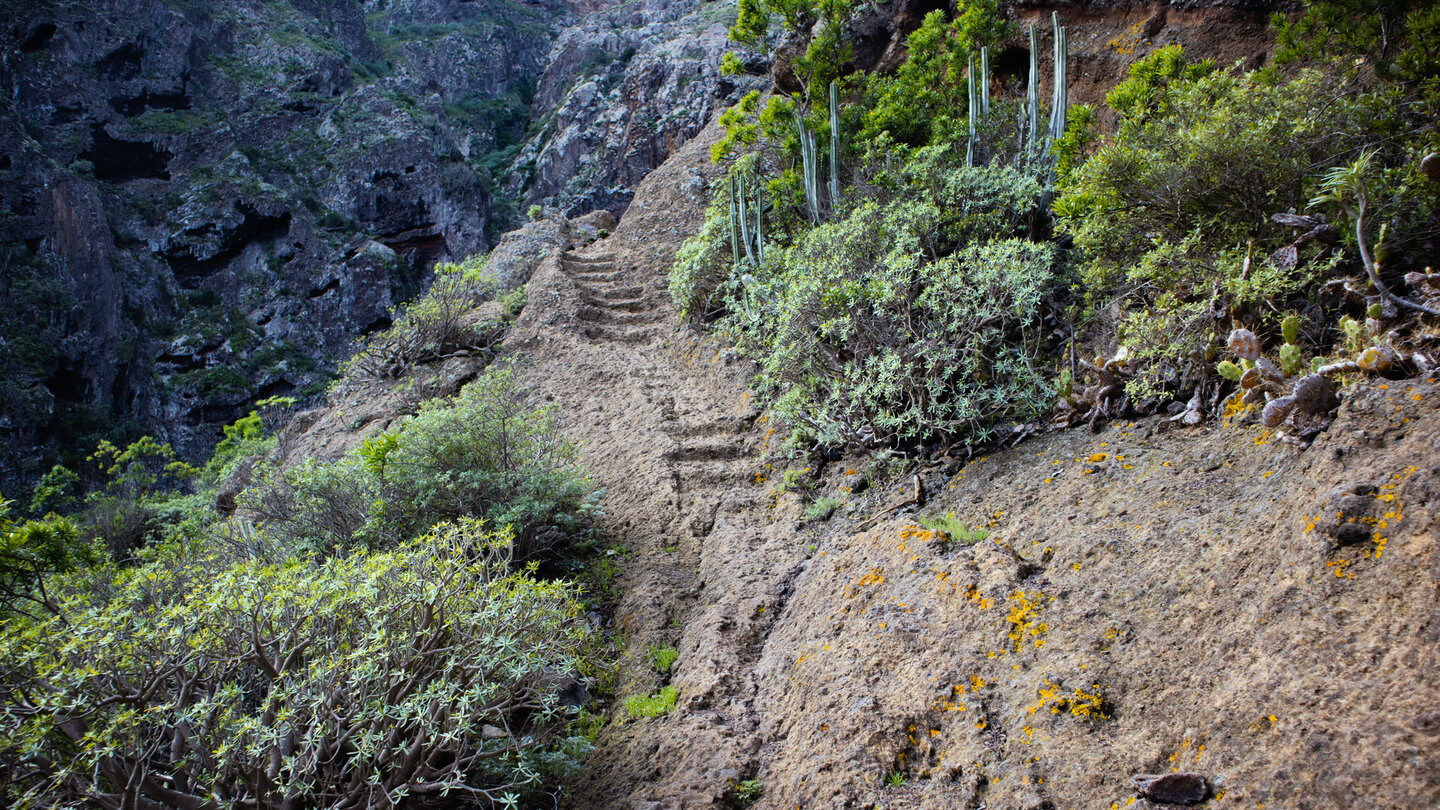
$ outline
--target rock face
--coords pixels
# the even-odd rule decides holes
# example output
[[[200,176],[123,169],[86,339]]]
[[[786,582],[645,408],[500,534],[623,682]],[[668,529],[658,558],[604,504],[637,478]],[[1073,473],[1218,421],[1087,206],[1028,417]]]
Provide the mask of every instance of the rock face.
[[[642,0],[590,15],[558,36],[537,89],[533,107],[538,119],[551,113],[544,131],[519,154],[513,166],[512,187],[525,193],[527,202],[554,205],[570,216],[601,207],[620,216],[629,204],[639,181],[699,132],[713,115],[767,82],[757,75],[722,76],[719,59],[727,49],[728,30],[735,18],[736,4],[717,0]]]
[[[235,0],[87,0],[71,3],[0,0],[8,21],[0,32],[0,241],[7,270],[0,293],[37,311],[44,339],[36,339],[29,315],[14,309],[0,316],[0,486],[33,478],[55,461],[57,436],[83,445],[121,425],[162,436],[191,459],[204,457],[223,425],[268,395],[316,395],[356,337],[389,324],[393,306],[421,290],[434,263],[488,250],[522,207],[540,202],[568,217],[599,208],[622,213],[638,183],[723,107],[763,82],[759,75],[729,79],[718,72],[734,2],[644,0],[634,3],[484,0]]]
[[[191,458],[207,453],[217,424],[230,421],[262,396],[316,392],[355,336],[388,324],[391,305],[418,292],[433,262],[485,251],[510,222],[493,173],[525,135],[531,98],[553,40],[570,13],[558,2],[325,0],[190,2],[98,0],[66,4],[9,0],[0,34],[0,238],[7,272],[1,284],[8,300],[29,302],[38,312],[6,312],[0,337],[0,428],[5,435],[0,481],[31,476],[54,460],[41,451],[55,435],[77,436],[123,423],[163,435]],[[30,339],[36,320],[46,325],[47,341]]]

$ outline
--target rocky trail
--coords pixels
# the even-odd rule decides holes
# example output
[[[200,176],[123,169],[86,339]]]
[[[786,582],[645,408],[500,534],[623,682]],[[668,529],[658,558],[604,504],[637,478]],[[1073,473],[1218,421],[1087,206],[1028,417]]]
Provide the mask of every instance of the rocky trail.
[[[680,726],[662,739],[635,725],[614,725],[575,792],[584,807],[630,807],[637,801],[654,807],[714,804],[737,781],[754,775],[758,718],[752,669],[773,614],[753,599],[757,593],[779,593],[803,553],[777,531],[764,505],[766,470],[759,454],[764,430],[746,385],[749,370],[727,361],[728,353],[682,329],[665,287],[672,254],[699,223],[705,200],[693,193],[695,173],[712,170],[704,158],[712,137],[701,137],[644,182],[642,195],[614,236],[582,251],[565,253],[543,264],[529,282],[530,306],[508,337],[522,381],[537,395],[559,403],[567,434],[583,448],[582,463],[607,491],[603,530],[623,551],[623,597],[614,619],[628,646],[619,693],[653,692],[662,684],[645,659],[648,645],[664,643],[681,649],[682,710],[673,716]],[[654,781],[677,768],[691,775],[656,792]]]

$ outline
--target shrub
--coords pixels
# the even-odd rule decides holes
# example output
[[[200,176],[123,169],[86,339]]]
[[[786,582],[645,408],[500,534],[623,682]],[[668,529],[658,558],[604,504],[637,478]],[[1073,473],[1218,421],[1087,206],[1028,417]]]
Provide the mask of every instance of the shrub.
[[[1032,418],[1045,403],[1043,379],[1030,364],[1035,351],[1019,334],[1036,320],[1053,278],[1054,249],[1047,245],[1002,238],[984,242],[984,235],[1012,232],[1040,192],[1036,182],[1011,169],[970,169],[945,164],[938,150],[926,150],[906,171],[906,193],[890,203],[863,202],[847,218],[808,230],[775,262],[738,283],[727,328],[761,363],[758,389],[773,401],[776,416],[797,431],[795,438],[823,445],[895,445],[940,434],[959,440],[983,439],[997,420]]]
[[[699,232],[686,240],[678,252],[669,275],[669,293],[679,307],[683,317],[695,322],[707,322],[723,311],[723,304],[715,301],[722,285],[730,278],[733,260],[729,248],[729,230],[728,209],[725,196],[717,194],[708,209],[706,219]]]
[[[371,336],[347,363],[345,375],[365,379],[389,379],[403,376],[414,364],[444,359],[462,351],[489,351],[504,333],[501,325],[493,323],[470,324],[464,319],[477,302],[471,281],[462,273],[439,273],[428,292],[418,300],[403,308],[390,328]]]
[[[491,370],[465,387],[453,401],[431,401],[389,433],[376,435],[337,462],[308,461],[296,468],[271,476],[247,492],[242,501],[264,525],[299,548],[325,553],[352,548],[386,549],[438,522],[481,515],[495,525],[511,526],[518,558],[526,559],[585,529],[599,499],[575,467],[576,450],[559,436],[553,407],[528,408],[509,370]]]
[[[1072,234],[1085,259],[1081,273],[1092,315],[1103,319],[1102,332],[1118,335],[1140,372],[1128,385],[1133,396],[1148,396],[1210,372],[1205,356],[1230,326],[1219,317],[1251,306],[1282,311],[1302,303],[1329,266],[1318,259],[1324,245],[1317,241],[1295,263],[1276,267],[1267,257],[1295,237],[1271,215],[1303,210],[1318,174],[1375,135],[1368,127],[1377,112],[1374,99],[1363,96],[1354,80],[1309,69],[1287,83],[1232,69],[1213,71],[1185,63],[1178,50],[1164,49],[1136,66],[1131,78],[1114,90],[1109,99],[1125,116],[1116,137],[1069,177],[1068,188],[1053,206],[1061,228]]]
[[[78,528],[70,520],[51,514],[42,519],[19,522],[11,518],[11,502],[0,500],[0,624],[13,614],[30,615],[37,611],[50,610],[53,604],[46,580],[101,562],[104,558],[104,551],[98,544],[83,540]]]
[[[675,708],[678,698],[676,687],[667,685],[661,689],[659,693],[652,695],[633,695],[625,699],[625,707],[628,715],[633,719],[658,717],[669,713]]]
[[[406,797],[463,796],[492,803],[541,780],[576,749],[562,738],[555,675],[575,669],[589,637],[573,587],[510,571],[508,536],[470,521],[444,527],[382,555],[361,553],[318,562],[276,565],[256,559],[217,565],[203,554],[178,567],[158,560],[121,579],[114,598],[73,597],[44,622],[6,623],[0,631],[0,677],[8,693],[26,697],[8,702],[0,724],[0,760],[8,774],[3,803],[17,807],[72,805],[293,807],[390,805]]]

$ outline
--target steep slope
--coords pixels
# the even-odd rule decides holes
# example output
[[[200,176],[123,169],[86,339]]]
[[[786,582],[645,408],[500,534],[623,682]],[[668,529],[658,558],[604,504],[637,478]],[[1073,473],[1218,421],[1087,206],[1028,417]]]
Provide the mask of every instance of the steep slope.
[[[703,156],[711,131],[646,179],[614,237],[544,264],[531,281],[531,305],[509,340],[524,379],[537,395],[558,402],[589,469],[608,489],[605,532],[628,549],[616,625],[628,642],[621,694],[652,693],[660,683],[644,655],[650,643],[678,646],[679,709],[659,719],[631,720],[617,710],[575,791],[574,807],[714,807],[735,799],[737,782],[757,778],[765,791],[756,807],[1099,807],[1130,802],[1132,774],[1195,770],[1209,777],[1218,802],[1293,807],[1419,807],[1440,801],[1440,775],[1429,756],[1436,746],[1436,501],[1440,390],[1432,380],[1353,390],[1333,428],[1310,448],[1295,447],[1244,421],[1182,430],[1160,420],[1054,434],[965,465],[914,470],[890,490],[851,496],[868,471],[831,463],[815,480],[815,492],[855,501],[827,522],[804,522],[801,496],[781,491],[764,455],[767,432],[745,389],[746,366],[676,325],[670,305],[656,296],[671,251],[701,216],[695,178],[712,172]],[[915,528],[915,515],[947,512],[992,534],[974,547],[951,546]]]

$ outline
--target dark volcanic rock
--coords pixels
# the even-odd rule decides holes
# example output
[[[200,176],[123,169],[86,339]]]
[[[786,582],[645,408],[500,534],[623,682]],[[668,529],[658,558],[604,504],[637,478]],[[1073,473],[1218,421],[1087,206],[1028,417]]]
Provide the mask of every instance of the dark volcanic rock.
[[[525,192],[527,202],[556,206],[569,216],[602,207],[618,215],[625,211],[640,180],[698,133],[716,111],[726,109],[748,91],[762,88],[769,80],[759,75],[723,76],[719,68],[735,13],[734,3],[697,0],[643,0],[591,15],[558,36],[534,98],[537,116],[554,108],[553,117],[541,135],[526,146],[512,165],[511,187]]]
[[[7,315],[0,341],[0,430],[4,430],[0,483],[33,476],[53,462],[51,438],[122,425],[164,436],[191,459],[207,454],[218,425],[233,420],[264,395],[317,392],[354,337],[388,323],[390,306],[420,290],[432,264],[486,250],[511,221],[493,193],[501,150],[516,148],[525,135],[533,89],[568,11],[560,1],[519,4],[498,0],[425,0],[400,4],[371,0],[309,0],[166,3],[162,0],[90,0],[66,4],[30,3],[0,28],[0,246],[7,268],[24,267],[24,278],[8,273],[3,291],[46,303],[33,317],[56,326],[51,346],[25,341],[25,319]]]

